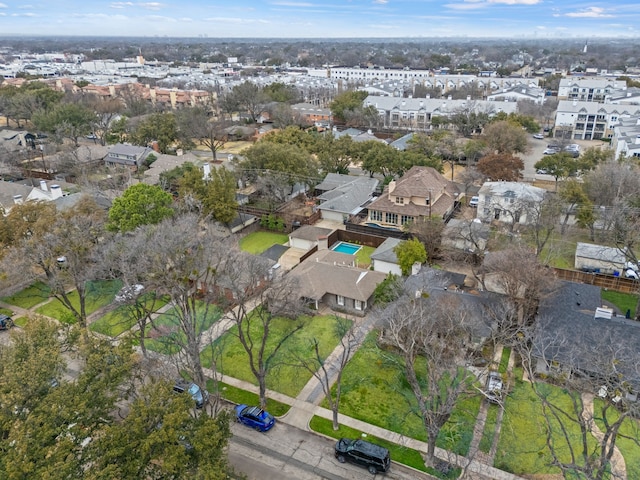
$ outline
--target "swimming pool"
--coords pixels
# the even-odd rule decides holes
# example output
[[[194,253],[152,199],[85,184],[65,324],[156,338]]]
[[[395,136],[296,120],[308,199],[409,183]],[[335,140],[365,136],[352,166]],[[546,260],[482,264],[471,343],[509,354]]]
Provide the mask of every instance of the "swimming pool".
[[[341,253],[352,255],[354,255],[361,249],[360,245],[353,244],[341,241],[332,247],[331,250]]]

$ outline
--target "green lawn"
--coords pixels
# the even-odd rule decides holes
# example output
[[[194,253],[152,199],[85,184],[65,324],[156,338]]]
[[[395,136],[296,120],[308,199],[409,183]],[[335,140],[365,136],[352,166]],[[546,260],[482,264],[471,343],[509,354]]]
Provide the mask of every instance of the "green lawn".
[[[49,286],[41,282],[36,282],[36,283],[10,296],[2,298],[2,301],[15,306],[26,309],[29,309],[40,303],[48,300],[50,294],[50,290]]]
[[[638,295],[634,294],[624,293],[611,290],[603,290],[601,290],[601,298],[611,303],[616,306],[622,315],[626,314],[627,310],[630,310],[631,314],[631,318],[635,318],[636,306],[638,299]]]
[[[356,258],[357,266],[363,268],[367,268],[371,265],[371,260],[370,256],[376,249],[373,247],[366,246],[362,246],[356,254]]]
[[[319,342],[321,355],[324,359],[331,353],[339,342],[334,332],[336,317],[331,315],[328,316],[302,317],[296,321],[303,323],[303,328],[295,333],[279,351],[276,358],[272,362],[274,366],[267,376],[267,388],[295,397],[313,375],[304,368],[295,366],[296,361],[290,352],[296,352],[300,355],[311,355],[310,341],[315,338]],[[202,358],[203,365],[211,367],[214,351],[218,358],[217,362],[217,370],[226,375],[253,383],[257,385],[256,377],[251,373],[247,354],[237,338],[237,327],[233,327],[216,341],[211,348],[203,349]],[[271,351],[275,346],[292,328],[294,321],[283,318],[277,318],[272,321],[270,328],[270,335],[267,341],[267,352]],[[260,322],[253,322],[251,330],[254,336],[254,341],[258,341],[261,330]]]
[[[181,350],[181,345],[185,343],[185,336],[179,326],[180,320],[179,312],[175,306],[158,316],[154,321],[154,325],[147,325],[145,343],[146,349],[169,355],[177,353]],[[198,332],[205,331],[221,318],[222,312],[220,308],[214,305],[198,302],[196,309],[196,319]]]
[[[559,474],[559,469],[550,466],[551,456],[545,443],[546,425],[542,410],[541,402],[534,392],[530,384],[521,380],[517,380],[512,391],[505,399],[505,409],[497,452],[494,465],[498,468],[511,472],[517,475],[528,474]],[[570,409],[570,401],[569,394],[561,388],[548,384],[540,383],[539,387],[544,389],[550,396],[555,404],[561,405],[565,409]],[[552,425],[554,433],[552,438],[558,449],[568,456],[568,448],[562,448],[563,442],[560,425]],[[574,424],[566,422],[568,438],[575,439],[575,446],[579,445],[580,431]],[[517,379],[523,378],[521,369],[516,369]],[[595,438],[591,437],[594,446],[596,442]]]
[[[264,231],[259,231],[250,234],[242,238],[239,243],[241,249],[249,253],[256,254],[262,253],[272,246],[278,244],[284,244],[288,242],[288,234]]]
[[[14,314],[15,313],[11,310],[6,308],[1,308],[0,306],[0,314],[12,317]]]
[[[168,302],[168,298],[163,297],[159,299],[152,294],[146,294],[141,297],[141,301],[144,301],[144,309],[137,309],[132,305],[122,305],[109,312],[97,320],[91,323],[90,328],[91,330],[108,336],[115,337],[126,331],[130,330],[136,323],[138,316],[141,312],[150,310],[155,312],[164,306]]]
[[[107,280],[103,281],[88,282],[87,288],[86,305],[86,315],[89,315],[99,309],[112,303],[116,294],[122,287],[122,282],[119,280]],[[70,311],[60,302],[56,298],[36,309],[36,313],[55,318],[63,322],[71,323],[75,322],[75,318],[70,315]],[[75,290],[68,295],[75,308],[79,309],[79,296]]]
[[[222,397],[226,400],[236,404],[259,405],[259,395],[221,382],[217,383]],[[267,398],[266,410],[274,416],[279,417],[287,413],[291,407],[289,405]],[[208,392],[213,392],[215,387],[213,380],[208,380],[207,385]]]
[[[640,439],[640,420],[628,417],[622,424],[616,443],[625,460],[628,479],[640,479],[640,448],[632,439]],[[607,411],[607,416],[610,424],[618,419],[617,412],[612,408]],[[594,398],[594,412],[602,412],[603,402],[600,398]],[[602,421],[602,415],[595,414],[595,418],[596,423],[603,432],[604,428]]]
[[[497,405],[489,404],[488,409],[487,416],[483,433],[479,446],[479,448],[482,452],[489,453],[491,448],[494,437],[496,426],[497,421],[498,411],[500,407]]]
[[[416,402],[397,365],[393,362],[384,359],[397,359],[389,352],[384,352],[383,356],[376,345],[376,332],[372,332],[347,366],[343,374],[341,403],[340,408],[341,413],[410,437],[426,441],[426,434],[419,417],[412,412]],[[481,400],[480,395],[459,400],[450,419],[441,431],[437,442],[438,446],[465,455],[468,450],[473,434],[473,427],[478,413]]]

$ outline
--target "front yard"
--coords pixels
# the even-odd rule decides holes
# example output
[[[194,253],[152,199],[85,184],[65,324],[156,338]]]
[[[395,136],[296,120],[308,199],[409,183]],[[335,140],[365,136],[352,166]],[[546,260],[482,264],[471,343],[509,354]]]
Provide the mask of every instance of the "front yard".
[[[370,333],[363,345],[355,354],[345,369],[343,374],[340,413],[344,414],[418,440],[426,441],[426,434],[420,419],[413,411],[416,401],[397,364],[394,354],[379,349],[376,344],[377,331]],[[467,454],[473,434],[473,429],[481,401],[480,394],[459,400],[450,419],[442,429],[436,445],[462,455]],[[325,402],[323,406],[328,407]]]
[[[275,346],[293,327],[292,322],[301,322],[303,327],[294,334],[286,343],[271,362],[273,366],[267,376],[267,384],[268,388],[293,397],[297,396],[312,376],[308,370],[296,365],[300,363],[295,356],[310,359],[312,354],[311,341],[316,338],[320,346],[320,353],[323,358],[327,357],[339,343],[339,338],[334,334],[336,317],[330,314],[329,316],[302,317],[296,321],[284,318],[277,318],[272,321],[266,351],[271,351]],[[234,326],[209,347],[204,349],[202,355],[202,362],[204,366],[211,367],[215,354],[217,370],[226,375],[258,385],[256,380],[250,369],[248,356],[237,337],[237,326]],[[255,322],[255,328],[250,328],[255,342],[259,341],[260,335],[260,322]]]
[[[86,292],[86,302],[85,307],[87,316],[91,314],[99,309],[108,305],[114,301],[115,296],[122,287],[122,282],[119,280],[106,280],[100,281],[88,282]],[[65,323],[75,323],[75,319],[70,312],[61,302],[56,299],[52,300],[36,309],[36,313],[54,318]],[[67,295],[76,309],[80,310],[80,303],[77,291],[73,291]]]

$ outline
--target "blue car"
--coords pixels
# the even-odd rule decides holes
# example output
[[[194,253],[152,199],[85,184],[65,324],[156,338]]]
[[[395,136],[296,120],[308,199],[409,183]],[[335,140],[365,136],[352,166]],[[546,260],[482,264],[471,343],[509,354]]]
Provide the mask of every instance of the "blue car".
[[[249,427],[257,430],[263,432],[270,430],[275,425],[275,418],[270,414],[259,407],[242,404],[235,407],[237,421]]]

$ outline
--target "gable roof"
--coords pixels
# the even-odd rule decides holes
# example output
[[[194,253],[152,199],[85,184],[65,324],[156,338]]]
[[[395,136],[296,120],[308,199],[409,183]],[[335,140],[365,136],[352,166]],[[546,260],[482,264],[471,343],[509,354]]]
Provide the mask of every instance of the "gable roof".
[[[320,300],[325,294],[334,294],[361,301],[367,301],[373,293],[377,285],[386,278],[386,274],[351,266],[354,260],[354,256],[326,250],[322,250],[313,254],[289,273],[299,279],[300,296],[314,300]],[[345,263],[339,263],[341,258]]]
[[[351,181],[326,192],[317,197],[324,202],[317,209],[324,210],[329,210],[351,214],[357,214],[372,197],[379,181],[377,179],[365,177],[352,177]]]
[[[389,237],[370,255],[371,260],[377,260],[397,264],[398,262],[397,256],[394,249],[403,240]]]
[[[289,238],[293,238],[311,241],[317,241],[321,237],[329,235],[333,230],[325,228],[308,225],[305,225],[293,231],[289,234]]]
[[[595,259],[601,261],[605,261],[613,263],[620,263],[622,264],[626,262],[626,256],[620,249],[613,247],[609,247],[601,245],[578,242],[576,248],[576,257]]]

